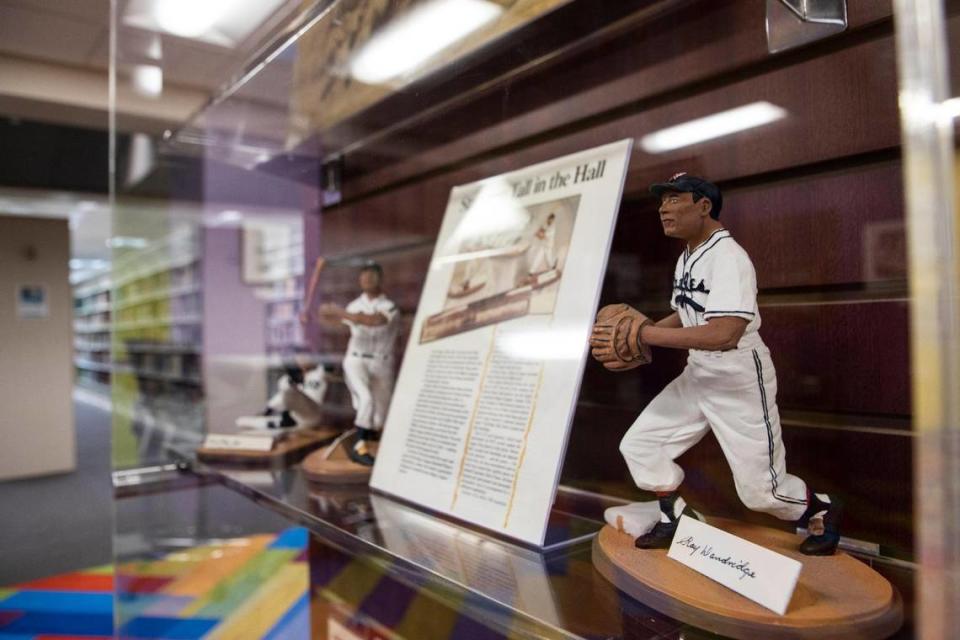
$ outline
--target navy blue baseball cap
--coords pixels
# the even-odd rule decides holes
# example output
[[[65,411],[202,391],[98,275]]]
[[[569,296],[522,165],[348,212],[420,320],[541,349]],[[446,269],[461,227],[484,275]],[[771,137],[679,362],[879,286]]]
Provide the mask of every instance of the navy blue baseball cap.
[[[710,214],[712,218],[717,219],[722,208],[723,201],[720,189],[714,184],[704,179],[682,172],[674,175],[666,182],[653,184],[648,189],[660,198],[665,192],[695,193],[707,198],[711,201],[712,207]]]

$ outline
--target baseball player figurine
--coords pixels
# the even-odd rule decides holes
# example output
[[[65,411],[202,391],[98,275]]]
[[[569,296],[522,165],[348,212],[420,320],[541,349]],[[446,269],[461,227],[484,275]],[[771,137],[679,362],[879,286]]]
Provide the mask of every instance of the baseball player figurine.
[[[383,294],[381,287],[383,272],[378,264],[369,261],[360,271],[359,282],[362,294],[343,308],[334,304],[322,304],[318,310],[321,321],[328,326],[341,324],[348,327],[351,335],[343,361],[344,378],[351,395],[355,416],[356,436],[353,445],[347,448],[347,454],[353,462],[366,466],[373,466],[375,442],[379,441],[394,386],[394,348],[398,334],[398,313],[396,305]]]
[[[775,369],[768,350],[757,332],[760,326],[755,271],[749,256],[718,221],[722,206],[721,190],[708,181],[681,172],[666,182],[652,185],[649,189],[662,200],[658,211],[665,235],[685,241],[687,247],[676,263],[671,300],[672,314],[655,323],[628,305],[611,305],[600,310],[591,338],[592,354],[611,371],[624,371],[650,361],[650,346],[690,350],[685,370],[652,400],[623,437],[620,448],[637,487],[658,494],[661,519],[651,530],[635,539],[637,548],[669,548],[681,514],[700,518],[677,493],[685,473],[674,461],[712,429],[732,470],[738,495],[747,507],[805,526],[810,534],[799,547],[807,555],[832,555],[838,546],[841,506],[835,498],[810,491],[802,479],[787,473],[776,399],[777,386]]]

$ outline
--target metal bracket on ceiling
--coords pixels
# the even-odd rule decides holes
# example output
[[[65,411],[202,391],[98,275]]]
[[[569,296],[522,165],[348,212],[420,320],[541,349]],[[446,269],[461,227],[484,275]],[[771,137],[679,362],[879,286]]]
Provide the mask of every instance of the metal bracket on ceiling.
[[[775,53],[810,43],[844,31],[847,27],[846,0],[766,0],[766,24],[768,48],[769,53]]]

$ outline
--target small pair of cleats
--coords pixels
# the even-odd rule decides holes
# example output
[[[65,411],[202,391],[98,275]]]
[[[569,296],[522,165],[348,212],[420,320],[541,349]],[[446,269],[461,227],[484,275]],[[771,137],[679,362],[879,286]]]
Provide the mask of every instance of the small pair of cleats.
[[[825,500],[813,493],[807,510],[797,524],[807,529],[809,535],[800,545],[798,549],[802,554],[810,556],[827,556],[834,555],[838,547],[840,539],[839,526],[842,513],[842,505],[837,499],[824,496]],[[635,539],[635,546],[640,549],[666,549],[670,547],[679,523],[679,517],[671,519],[667,521],[660,520],[649,532]],[[703,521],[702,516],[686,505],[681,514]]]

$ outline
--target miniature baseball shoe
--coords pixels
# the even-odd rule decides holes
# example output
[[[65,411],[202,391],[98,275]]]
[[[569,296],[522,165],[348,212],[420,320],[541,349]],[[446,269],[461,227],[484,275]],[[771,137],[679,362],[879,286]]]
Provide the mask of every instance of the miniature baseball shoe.
[[[809,534],[799,547],[799,551],[805,555],[820,556],[833,555],[836,551],[840,538],[840,522],[842,514],[842,505],[839,500],[826,494],[817,494],[811,492],[806,511],[797,522],[798,526],[806,528]]]
[[[354,462],[366,466],[373,466],[375,459],[369,443],[380,441],[380,432],[359,427],[357,429],[358,433],[353,446],[346,448],[347,456]]]
[[[659,497],[660,511],[660,521],[647,533],[635,539],[635,547],[641,549],[665,549],[670,547],[678,526],[680,517],[684,515],[700,520],[704,520],[700,514],[687,505],[684,500],[676,491],[667,495]]]

